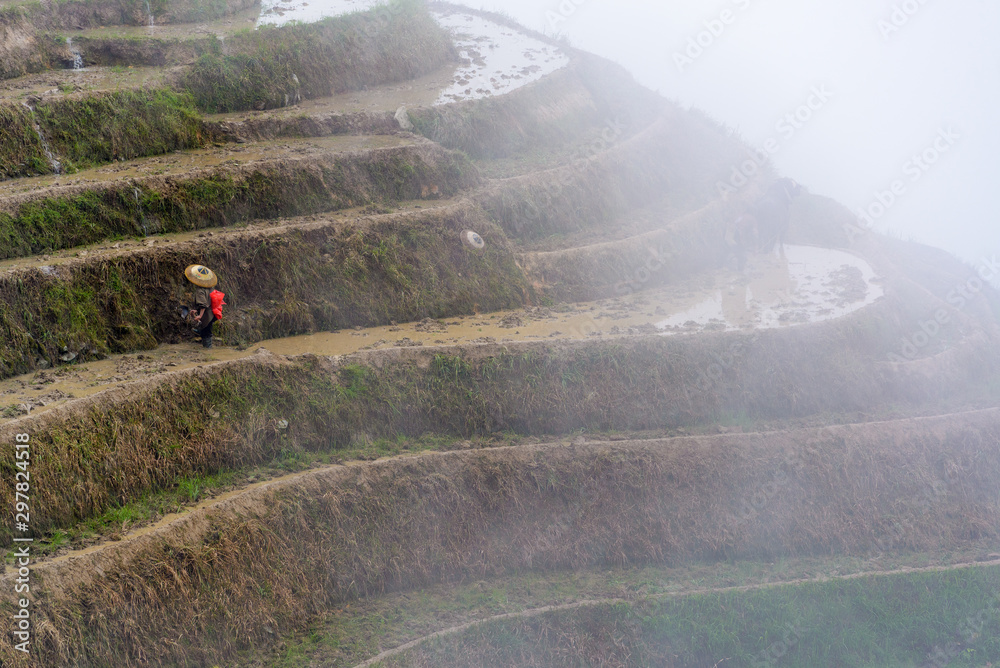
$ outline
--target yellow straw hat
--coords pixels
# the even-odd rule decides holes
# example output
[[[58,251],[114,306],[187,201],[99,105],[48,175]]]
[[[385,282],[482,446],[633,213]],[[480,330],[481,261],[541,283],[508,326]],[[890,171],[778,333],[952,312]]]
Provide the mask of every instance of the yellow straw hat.
[[[199,287],[206,288],[216,287],[218,281],[218,277],[211,270],[204,266],[200,265],[190,265],[185,270],[185,276],[189,281]]]

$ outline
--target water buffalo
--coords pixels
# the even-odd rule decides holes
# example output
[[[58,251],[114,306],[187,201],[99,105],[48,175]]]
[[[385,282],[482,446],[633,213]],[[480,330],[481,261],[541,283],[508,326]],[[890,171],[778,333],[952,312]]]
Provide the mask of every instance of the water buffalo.
[[[727,227],[725,238],[726,243],[731,253],[736,256],[738,269],[743,272],[746,264],[748,251],[759,247],[759,235],[757,218],[749,211],[740,216]]]
[[[783,253],[784,239],[789,227],[791,202],[802,193],[803,187],[791,178],[782,178],[774,182],[761,197],[750,207],[749,211],[756,218],[758,227],[758,242],[757,251],[764,253],[772,252],[776,244]]]
[[[725,238],[726,244],[737,259],[738,268],[742,271],[745,266],[748,252],[770,253],[777,245],[783,254],[784,238],[788,230],[790,219],[790,205],[793,199],[801,194],[803,190],[801,185],[789,178],[782,178],[771,184],[767,191],[727,228]]]

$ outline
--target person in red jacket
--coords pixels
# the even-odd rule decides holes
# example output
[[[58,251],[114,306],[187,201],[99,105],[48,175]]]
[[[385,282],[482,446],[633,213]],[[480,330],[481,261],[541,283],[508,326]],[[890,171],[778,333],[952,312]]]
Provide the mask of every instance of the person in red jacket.
[[[202,345],[206,348],[212,348],[213,344],[212,326],[217,318],[213,310],[211,293],[218,282],[217,276],[207,267],[200,265],[189,265],[185,271],[185,277],[195,286],[194,299],[194,305],[190,312],[195,322],[194,333],[201,337]]]

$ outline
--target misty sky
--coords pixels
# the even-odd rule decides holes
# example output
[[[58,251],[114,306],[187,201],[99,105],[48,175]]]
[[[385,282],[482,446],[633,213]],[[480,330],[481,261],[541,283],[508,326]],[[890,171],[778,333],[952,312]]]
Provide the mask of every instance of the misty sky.
[[[682,105],[700,107],[759,147],[773,137],[779,148],[772,158],[780,171],[804,183],[815,193],[832,196],[856,211],[870,208],[877,229],[947,249],[971,263],[1000,251],[1000,202],[996,186],[1000,156],[1000,2],[987,0],[841,0],[835,3],[816,0],[464,0],[468,6],[503,11],[531,28],[566,35],[573,45],[610,58],[627,67],[639,81]],[[798,110],[801,121],[778,123]],[[691,39],[707,45],[688,51]],[[876,196],[891,204],[883,213]],[[898,195],[887,195],[895,181]],[[811,101],[814,109],[798,109]]]

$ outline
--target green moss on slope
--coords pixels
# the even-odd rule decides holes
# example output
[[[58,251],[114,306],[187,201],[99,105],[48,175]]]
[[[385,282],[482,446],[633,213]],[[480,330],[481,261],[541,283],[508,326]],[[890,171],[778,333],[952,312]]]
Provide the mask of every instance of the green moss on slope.
[[[21,105],[7,104],[0,104],[0,168],[0,180],[15,178],[20,176],[51,173],[52,169],[46,159],[41,141],[33,129],[30,110]]]
[[[421,2],[414,0],[395,0],[390,4],[372,11],[330,18],[312,24],[268,28],[238,33],[227,41],[226,54],[207,54],[200,57],[181,84],[195,95],[198,106],[208,113],[281,107],[298,97],[313,98],[372,85],[413,78],[440,66],[452,56],[453,48],[446,32],[434,22]]]
[[[184,149],[201,147],[205,143],[200,120],[191,96],[166,90],[138,90],[117,91],[76,99],[40,102],[36,108],[40,125],[55,152],[65,160],[67,166],[81,168],[118,160],[127,160]]]

